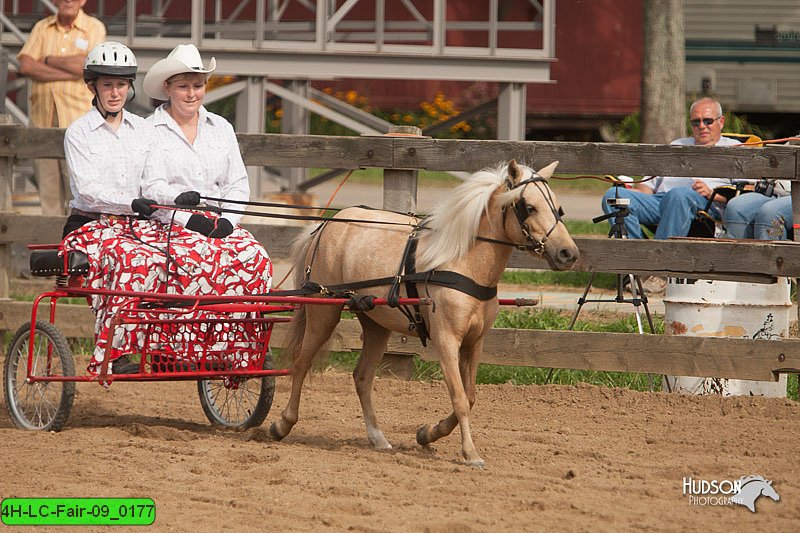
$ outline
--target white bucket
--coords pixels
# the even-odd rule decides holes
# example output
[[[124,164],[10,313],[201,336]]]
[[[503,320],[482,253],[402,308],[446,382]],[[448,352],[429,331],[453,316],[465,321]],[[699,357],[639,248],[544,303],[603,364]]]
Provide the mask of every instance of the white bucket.
[[[664,300],[665,308],[665,335],[678,335],[751,338],[756,339],[778,339],[788,337],[792,305],[790,298],[791,284],[789,278],[780,278],[775,284],[764,284],[703,280],[690,280],[669,278]],[[786,397],[787,377],[784,373],[777,382],[679,376],[664,376],[663,390],[695,394],[719,394],[725,396],[755,395],[770,397]]]

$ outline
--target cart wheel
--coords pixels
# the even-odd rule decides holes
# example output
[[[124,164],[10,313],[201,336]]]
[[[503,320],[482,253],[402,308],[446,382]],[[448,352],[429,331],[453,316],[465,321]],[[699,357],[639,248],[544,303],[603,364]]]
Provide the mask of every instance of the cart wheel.
[[[244,429],[260,426],[270,411],[273,399],[275,386],[275,376],[265,376],[258,378],[248,378],[206,379],[198,381],[198,390],[201,404],[204,412],[208,419],[214,424],[226,427]],[[262,368],[268,370],[274,368],[271,350],[265,355]]]
[[[61,382],[57,381],[31,383],[27,382],[31,324],[29,321],[18,329],[11,343],[5,360],[3,386],[6,406],[13,422],[19,428],[33,430],[60,431],[68,419],[75,393],[75,382]],[[64,336],[49,322],[36,321],[33,342],[33,374],[37,376],[74,376],[75,372],[72,352]]]

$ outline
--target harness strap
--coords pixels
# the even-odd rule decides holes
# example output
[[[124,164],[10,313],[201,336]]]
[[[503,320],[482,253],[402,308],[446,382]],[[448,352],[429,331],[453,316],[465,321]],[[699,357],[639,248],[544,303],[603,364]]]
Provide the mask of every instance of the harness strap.
[[[403,277],[404,281],[421,282],[437,285],[453,289],[473,297],[481,301],[491,300],[497,296],[497,287],[480,285],[470,278],[459,273],[451,271],[441,270],[443,271],[433,270],[431,271],[409,274]]]
[[[423,347],[426,347],[426,342],[430,335],[424,319],[421,314],[420,305],[413,305],[413,313],[407,309],[402,310],[410,321],[410,325],[417,331]],[[414,273],[416,269],[416,254],[418,239],[417,235],[412,235],[409,239],[407,248],[407,252],[404,263],[405,273]],[[405,283],[407,294],[409,298],[418,298],[419,296],[416,283],[411,281],[406,278]]]
[[[413,256],[416,248],[416,234],[413,230],[406,242],[398,268],[398,270],[387,296],[387,302],[389,306],[395,308],[399,306],[399,294],[400,284],[404,273],[413,272],[413,260],[412,258],[411,269],[407,269],[408,260],[409,256]]]
[[[481,301],[486,301],[497,297],[497,287],[491,287],[478,284],[470,278],[456,272],[434,270],[430,271],[401,275],[401,281],[408,282],[424,283],[446,287],[464,293]],[[351,295],[353,291],[360,289],[388,285],[395,283],[396,277],[384,277],[343,284],[324,286],[310,280],[303,283],[299,289],[289,290],[275,290],[268,294],[275,296],[292,296],[318,294],[343,295]]]

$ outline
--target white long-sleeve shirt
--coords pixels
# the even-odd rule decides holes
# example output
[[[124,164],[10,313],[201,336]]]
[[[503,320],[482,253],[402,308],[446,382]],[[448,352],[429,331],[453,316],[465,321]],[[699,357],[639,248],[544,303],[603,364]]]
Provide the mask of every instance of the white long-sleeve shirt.
[[[727,178],[681,177],[666,177],[658,176],[653,179],[641,184],[653,189],[654,193],[663,193],[678,187],[687,187],[691,188],[695,179],[705,182],[711,190],[718,187],[731,185],[733,181]],[[714,146],[734,146],[742,143],[737,140],[722,136]],[[686,137],[674,140],[669,144],[674,145],[690,146],[695,145],[694,137]]]
[[[141,196],[141,186],[151,150],[152,129],[144,119],[126,110],[122,110],[122,121],[115,132],[95,107],[69,126],[65,133],[64,148],[70,176],[70,186],[73,198],[70,203],[71,207],[82,211],[121,215],[132,215],[131,202]]]
[[[245,201],[249,200],[250,192],[248,177],[233,128],[223,117],[207,111],[204,107],[200,106],[197,134],[193,144],[189,143],[180,127],[165,109],[168,104],[163,104],[146,120],[154,129],[155,150],[159,156],[160,172],[149,173],[142,186],[143,196],[154,199],[159,202],[171,204],[177,195],[186,191],[197,191],[203,196]],[[185,212],[176,212],[175,220],[184,226],[192,214]],[[154,216],[165,222],[169,222],[173,213],[160,210]],[[231,213],[222,213],[235,226],[243,215]],[[221,203],[220,207],[228,207],[241,210],[243,205]]]

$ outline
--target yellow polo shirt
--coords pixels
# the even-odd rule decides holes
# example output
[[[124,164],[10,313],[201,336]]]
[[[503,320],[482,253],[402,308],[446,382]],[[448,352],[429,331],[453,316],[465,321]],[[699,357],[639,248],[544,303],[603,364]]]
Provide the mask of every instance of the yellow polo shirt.
[[[56,15],[52,15],[36,23],[31,32],[29,38],[18,54],[18,58],[22,55],[27,55],[36,60],[41,61],[48,56],[69,56],[79,54],[86,54],[95,46],[103,42],[106,37],[106,29],[102,22],[80,10],[73,26],[68,30],[57,23]],[[58,127],[65,128],[91,108],[92,95],[81,78],[76,80],[44,82],[33,81],[31,85],[30,104],[30,113],[31,125],[35,127],[49,127],[55,123],[53,113],[57,114]]]

